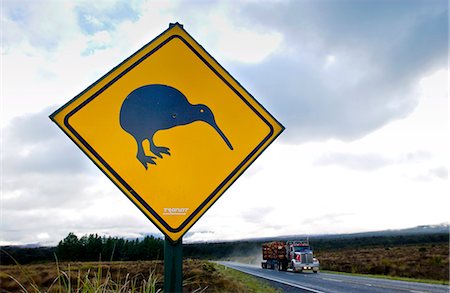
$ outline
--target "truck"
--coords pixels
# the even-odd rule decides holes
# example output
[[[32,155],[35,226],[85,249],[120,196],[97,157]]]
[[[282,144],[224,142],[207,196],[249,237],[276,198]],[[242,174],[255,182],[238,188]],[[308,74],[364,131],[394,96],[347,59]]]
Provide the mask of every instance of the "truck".
[[[262,261],[261,265],[263,269],[275,269],[281,271],[286,271],[289,269],[295,272],[311,271],[318,274],[320,264],[318,259],[314,257],[313,252],[309,244],[309,239],[304,240],[294,241],[278,241],[263,243],[262,246]]]

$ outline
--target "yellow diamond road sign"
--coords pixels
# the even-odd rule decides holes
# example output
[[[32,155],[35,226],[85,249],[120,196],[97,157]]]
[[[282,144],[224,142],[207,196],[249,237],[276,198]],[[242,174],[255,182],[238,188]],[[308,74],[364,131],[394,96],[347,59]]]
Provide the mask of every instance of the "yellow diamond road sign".
[[[171,26],[155,39],[120,64],[84,91],[55,112],[50,117],[156,226],[173,241],[179,240],[186,232],[285,128],[271,115],[177,23]]]

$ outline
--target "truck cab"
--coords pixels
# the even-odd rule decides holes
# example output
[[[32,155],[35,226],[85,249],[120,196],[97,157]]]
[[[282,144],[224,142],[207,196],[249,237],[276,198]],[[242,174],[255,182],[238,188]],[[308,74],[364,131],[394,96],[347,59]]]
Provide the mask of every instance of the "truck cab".
[[[288,254],[289,263],[288,267],[292,269],[295,272],[301,272],[305,270],[309,270],[315,273],[319,272],[319,267],[320,265],[318,260],[313,256],[313,252],[309,245],[309,241],[292,241],[286,243]]]

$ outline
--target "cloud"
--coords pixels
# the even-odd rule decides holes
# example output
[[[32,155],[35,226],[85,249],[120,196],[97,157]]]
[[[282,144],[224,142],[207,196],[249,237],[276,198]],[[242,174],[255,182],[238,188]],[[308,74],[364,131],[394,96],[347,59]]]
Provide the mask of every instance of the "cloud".
[[[28,43],[33,47],[53,51],[57,49],[63,39],[71,37],[74,31],[72,27],[73,14],[69,13],[62,13],[60,11],[71,12],[72,3],[65,1],[55,1],[44,3],[40,1],[27,1],[26,5],[13,0],[2,1],[2,27],[7,28],[2,31],[2,49],[7,51],[24,42]]]
[[[365,154],[336,153],[328,154],[315,161],[317,165],[327,166],[332,165],[337,165],[352,169],[359,170],[370,171],[379,169],[388,165],[392,163],[392,161],[378,154]]]
[[[274,30],[283,35],[282,48],[260,63],[251,65],[236,64],[238,75],[244,78],[243,84],[250,84],[251,92],[283,122],[287,129],[281,139],[293,143],[332,138],[348,140],[359,138],[379,128],[393,120],[406,117],[416,108],[418,98],[416,85],[426,72],[447,67],[448,6],[445,2],[411,1],[348,1],[344,2],[328,1],[293,1],[281,3],[261,5],[252,3],[240,11],[239,19],[245,15],[249,22],[254,21],[257,27],[265,27],[269,30]]]
[[[243,221],[257,224],[258,223],[265,222],[265,218],[274,210],[274,207],[265,206],[261,207],[256,206],[246,210],[242,215],[242,217]]]
[[[116,1],[87,2],[71,1],[28,1],[24,2],[12,1],[3,1],[2,24],[5,29],[2,38],[2,66],[4,71],[9,73],[2,76],[3,85],[2,89],[3,107],[2,120],[7,122],[14,117],[27,112],[36,112],[55,103],[61,105],[79,93],[147,43],[165,29],[174,18],[170,12],[171,3]],[[106,23],[103,29],[93,30],[90,34],[82,32],[77,16],[81,13],[92,14]],[[126,5],[130,7],[121,11],[121,5]],[[122,16],[115,15],[124,12]],[[138,15],[132,12],[139,11]],[[83,7],[81,12],[78,7]]]
[[[108,31],[115,30],[120,23],[126,20],[136,21],[139,17],[139,7],[134,3],[132,3],[137,1],[128,1],[124,2],[120,1],[116,2],[96,2],[94,3],[86,1],[78,4],[74,8],[81,31],[84,33],[92,35],[100,31]]]
[[[237,19],[235,17],[241,17],[242,9],[246,9],[242,5],[245,1],[241,2],[211,1],[182,1],[179,6],[173,7],[174,15],[186,28],[194,37],[202,37],[198,40],[205,49],[215,57],[224,62],[236,62],[248,64],[253,64],[258,63],[270,57],[272,53],[279,49],[283,39],[283,35],[275,30],[251,25],[246,21],[247,16]]]
[[[10,71],[16,67],[28,66],[30,70],[21,74],[31,80],[30,73],[38,72],[43,89],[49,91],[46,79],[53,79],[52,84],[69,85],[66,68],[70,67],[73,77],[92,75],[88,80],[92,82],[129,55],[173,21],[179,20],[245,87],[288,128],[280,138],[292,143],[333,138],[348,140],[358,139],[392,121],[409,115],[417,105],[416,83],[429,70],[447,67],[448,5],[441,1],[359,1],[337,1],[245,2],[235,5],[219,1],[179,2],[170,4],[157,2],[53,2],[18,5],[16,1],[5,1],[3,19],[8,29],[4,37],[5,50],[9,52],[25,41],[32,45],[27,47],[28,57],[22,56],[11,62],[12,58],[5,58],[5,66]],[[6,95],[35,95],[24,89],[20,90],[8,76],[5,91]],[[52,52],[53,61],[34,64],[35,48]],[[35,102],[30,100],[26,105],[37,110]],[[94,72],[90,68],[103,68]],[[15,107],[7,102],[9,108]]]
[[[309,218],[302,220],[302,224],[306,226],[312,231],[314,230],[314,226],[319,225],[329,225],[330,223],[337,224],[345,222],[345,219],[350,217],[354,215],[354,213],[350,213],[346,212],[348,213],[334,213],[324,214]]]
[[[402,164],[409,164],[427,160],[432,157],[430,153],[425,151],[419,151],[412,153],[403,154],[396,157],[389,157],[379,153],[365,153],[359,154],[355,153],[333,152],[323,155],[315,161],[315,164],[319,166],[328,166],[335,165],[359,171],[374,171],[391,165]]]
[[[7,0],[2,2],[2,24],[9,29],[3,31],[3,43],[8,51],[23,42],[28,43],[34,48],[43,49],[53,52],[57,50],[61,44],[66,42],[73,38],[78,38],[77,33],[81,32],[88,35],[93,35],[102,31],[113,31],[125,21],[136,21],[139,17],[140,6],[137,1],[111,1],[105,2],[79,1],[75,2],[67,1],[27,1],[26,6],[16,1]]]
[[[4,129],[3,136],[4,141],[3,146],[4,157],[3,168],[8,171],[8,175],[29,175],[30,173],[39,174],[78,174],[89,170],[88,161],[69,139],[65,139],[64,135],[52,121],[48,117],[52,107],[49,107],[40,112],[25,115],[14,118]]]
[[[55,240],[63,238],[70,232],[92,233],[96,232],[109,235],[130,235],[130,230],[134,233],[145,233],[157,231],[134,206],[89,160],[58,128],[48,117],[55,107],[49,107],[42,111],[14,118],[3,128],[2,147],[2,240],[13,243],[28,243],[55,244]],[[114,223],[121,223],[120,228]]]
[[[440,166],[433,168],[429,169],[426,173],[422,174],[419,175],[414,178],[415,180],[420,181],[429,182],[435,180],[442,180],[446,182],[448,180],[449,174],[448,168],[444,166]]]
[[[69,232],[127,236],[134,237],[158,230],[136,208],[47,117],[55,109],[66,102],[167,28],[168,23],[177,21],[281,122],[288,128],[280,138],[288,143],[274,143],[198,222],[185,237],[192,240],[229,239],[304,233],[357,231],[422,224],[426,221],[441,222],[447,213],[445,204],[424,209],[423,194],[429,195],[428,207],[447,198],[448,172],[444,163],[448,156],[447,112],[448,76],[447,66],[448,4],[443,1],[266,1],[262,2],[188,1],[169,2],[151,1],[81,1],[7,1],[2,1],[3,53],[3,103],[2,172],[2,238],[10,242],[26,243],[43,241],[54,244]],[[305,202],[313,205],[300,213],[286,213],[286,205],[302,206]],[[400,219],[396,216],[407,195],[409,206]],[[387,208],[389,216],[377,219],[376,210]]]
[[[444,180],[448,180],[449,174],[448,175],[449,171],[448,168],[444,166],[441,166],[434,168],[429,171],[430,175],[436,178]]]

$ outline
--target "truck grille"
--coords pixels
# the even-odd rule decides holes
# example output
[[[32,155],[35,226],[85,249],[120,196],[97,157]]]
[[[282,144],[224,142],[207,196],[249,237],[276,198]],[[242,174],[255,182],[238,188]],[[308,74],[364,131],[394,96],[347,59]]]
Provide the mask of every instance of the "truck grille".
[[[313,255],[311,254],[301,254],[301,263],[313,263]]]

